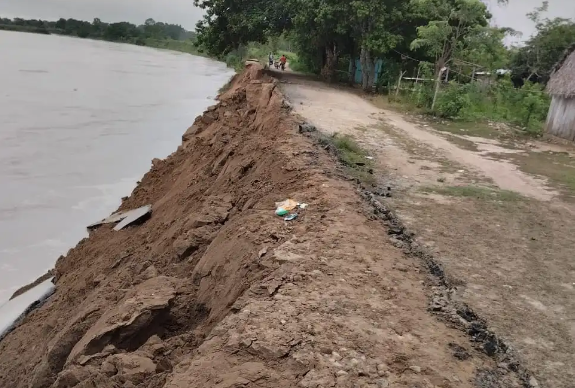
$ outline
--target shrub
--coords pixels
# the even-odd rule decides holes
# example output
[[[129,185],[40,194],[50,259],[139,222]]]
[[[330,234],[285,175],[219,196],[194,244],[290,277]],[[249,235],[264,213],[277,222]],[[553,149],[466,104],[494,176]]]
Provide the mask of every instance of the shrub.
[[[441,91],[437,98],[435,109],[435,113],[441,117],[453,119],[460,118],[461,114],[470,109],[471,103],[469,92],[465,86],[457,84],[454,81],[448,84],[446,88]]]
[[[411,105],[416,106],[442,118],[469,121],[485,120],[507,122],[524,128],[528,133],[536,135],[541,134],[550,103],[550,97],[545,93],[543,85],[527,82],[520,88],[516,88],[508,77],[495,80],[478,81],[466,83],[451,82],[447,85],[442,85],[438,93],[435,109],[431,112],[434,89],[433,82],[419,83],[412,86],[410,90],[401,92],[401,99]]]

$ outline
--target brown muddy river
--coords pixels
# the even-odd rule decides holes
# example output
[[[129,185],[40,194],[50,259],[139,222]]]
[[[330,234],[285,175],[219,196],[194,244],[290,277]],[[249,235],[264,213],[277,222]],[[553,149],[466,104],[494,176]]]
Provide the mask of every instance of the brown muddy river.
[[[182,133],[205,108],[213,103],[218,90],[233,74],[224,64],[190,55],[128,45],[61,37],[0,31],[0,52],[3,53],[0,70],[0,306],[20,286],[32,280],[53,266],[55,260],[87,235],[85,226],[111,213],[119,205],[121,196],[129,195],[137,180],[149,169],[151,158],[163,158],[175,150],[180,143]]]

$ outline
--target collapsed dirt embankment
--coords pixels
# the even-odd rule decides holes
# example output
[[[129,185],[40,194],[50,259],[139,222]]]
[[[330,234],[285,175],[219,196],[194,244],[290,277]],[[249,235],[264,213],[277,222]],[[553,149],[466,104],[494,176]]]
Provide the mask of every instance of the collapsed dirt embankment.
[[[220,98],[220,104],[207,110],[183,136],[183,145],[166,160],[154,160],[152,168],[119,210],[129,210],[152,203],[152,217],[143,224],[115,232],[109,224],[98,228],[55,264],[56,293],[0,343],[0,387],[60,388],[77,387],[117,388],[121,387],[174,388],[205,387],[454,387],[516,387],[521,384],[511,370],[499,368],[493,360],[470,345],[465,333],[444,325],[427,312],[426,278],[419,263],[389,244],[387,230],[346,180],[336,178],[338,171],[329,155],[300,134],[275,81],[264,74],[259,65],[250,65]],[[287,222],[274,214],[274,202],[290,197],[309,204],[296,220]]]
[[[129,356],[114,354],[121,352],[131,353],[143,347],[155,355],[158,346],[170,348],[177,354],[192,350],[223,316],[254,279],[260,279],[269,269],[253,263],[263,245],[271,247],[286,235],[284,223],[260,227],[269,212],[273,212],[273,201],[305,185],[306,173],[295,171],[286,154],[291,148],[286,140],[287,124],[280,121],[282,98],[261,71],[255,67],[234,80],[229,91],[221,96],[219,106],[210,108],[185,134],[183,145],[166,160],[155,160],[152,167],[132,194],[121,206],[120,211],[153,203],[153,217],[143,225],[120,232],[113,231],[111,226],[101,226],[56,263],[56,293],[45,306],[30,316],[0,344],[0,387],[36,386],[71,386],[76,378],[81,381],[91,374],[97,387],[105,387],[102,368],[141,362],[138,368],[129,372],[144,376],[151,370],[171,369],[165,356],[155,359],[133,354]],[[84,366],[82,374],[75,376],[79,365]]]

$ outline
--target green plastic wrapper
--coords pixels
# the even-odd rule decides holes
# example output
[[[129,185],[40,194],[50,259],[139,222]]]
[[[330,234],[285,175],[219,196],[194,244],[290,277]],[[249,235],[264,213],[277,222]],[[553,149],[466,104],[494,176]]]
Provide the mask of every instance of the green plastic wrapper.
[[[276,215],[280,216],[284,216],[288,214],[290,212],[280,207],[276,209]]]

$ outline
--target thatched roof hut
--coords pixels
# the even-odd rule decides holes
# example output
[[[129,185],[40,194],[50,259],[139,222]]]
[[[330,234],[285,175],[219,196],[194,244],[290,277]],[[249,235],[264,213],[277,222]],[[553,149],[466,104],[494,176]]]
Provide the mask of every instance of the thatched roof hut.
[[[552,71],[547,87],[548,93],[554,96],[569,97],[575,96],[575,42],[566,50],[561,59],[557,62]]]
[[[546,124],[546,132],[559,137],[573,141],[575,141],[575,42],[564,54],[553,70],[549,81],[547,85],[547,92],[552,96],[552,100]]]

